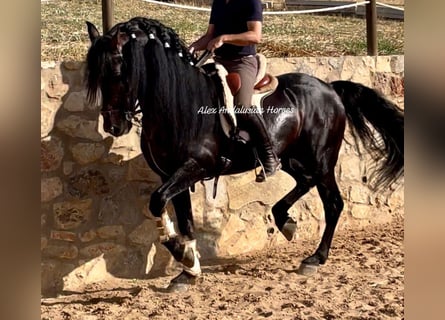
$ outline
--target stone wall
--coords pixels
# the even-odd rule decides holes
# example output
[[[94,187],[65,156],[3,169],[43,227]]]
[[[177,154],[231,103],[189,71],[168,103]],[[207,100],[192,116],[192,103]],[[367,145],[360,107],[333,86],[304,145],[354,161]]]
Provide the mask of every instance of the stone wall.
[[[79,62],[41,62],[41,213],[42,293],[49,294],[64,290],[74,290],[89,282],[112,276],[133,278],[152,277],[173,273],[177,266],[166,250],[158,244],[155,224],[147,208],[150,194],[159,184],[159,179],[148,167],[140,154],[138,128],[134,128],[130,134],[117,139],[103,133],[99,107],[86,104],[83,80],[84,64]],[[260,249],[286,241],[278,232],[271,232],[270,210],[273,204],[293,187],[294,181],[281,171],[266,184],[255,183],[253,172],[248,173],[221,178],[216,199],[212,199],[213,181],[197,183],[196,190],[192,195],[199,249],[204,260]],[[269,70],[273,75],[291,71],[302,71],[328,81],[341,79],[356,81],[380,90],[399,105],[403,106],[404,56],[383,56],[378,58],[368,57],[307,58],[269,59]],[[367,173],[366,159],[359,159],[352,137],[346,135],[336,170],[345,205],[338,229],[363,227],[370,224],[387,222],[397,215],[403,215],[403,186],[391,194],[372,194],[362,179]],[[298,222],[298,237],[306,239],[318,238],[324,227],[323,208],[316,191],[312,190],[290,210]]]

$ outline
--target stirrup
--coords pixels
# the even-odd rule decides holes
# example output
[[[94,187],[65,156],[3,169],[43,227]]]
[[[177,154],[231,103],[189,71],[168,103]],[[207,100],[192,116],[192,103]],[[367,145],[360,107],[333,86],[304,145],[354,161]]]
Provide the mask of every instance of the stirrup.
[[[252,149],[254,154],[255,160],[255,175],[256,177],[255,181],[258,182],[262,182],[266,181],[266,177],[265,170],[264,166],[258,155],[257,149],[254,146]],[[257,165],[258,163],[260,166],[261,167],[259,172],[256,171]]]
[[[261,168],[259,172],[257,172],[255,171],[256,178],[255,181],[261,183],[261,182],[265,182],[267,178],[266,177],[264,168],[261,163]]]
[[[258,155],[256,148],[253,148],[254,155],[256,160],[255,167],[255,173],[256,177],[255,181],[261,183],[261,182],[265,182],[267,179],[266,171],[264,166]],[[281,169],[282,165],[279,159],[277,159],[278,163],[274,169],[272,175],[274,174]],[[259,172],[256,171],[257,164],[261,165],[259,166],[261,167]]]
[[[267,175],[266,176],[265,171],[264,167],[261,162],[261,169],[259,173],[255,172],[256,174],[256,182],[262,182],[266,181],[267,177],[266,179]],[[277,163],[279,164],[276,166],[274,171],[272,175],[273,175],[278,171],[280,170],[282,166],[281,163]],[[270,174],[269,176],[271,176]]]
[[[237,128],[232,129],[230,133],[230,138],[232,141],[246,145],[250,140],[250,136],[248,132],[240,129],[236,127]]]

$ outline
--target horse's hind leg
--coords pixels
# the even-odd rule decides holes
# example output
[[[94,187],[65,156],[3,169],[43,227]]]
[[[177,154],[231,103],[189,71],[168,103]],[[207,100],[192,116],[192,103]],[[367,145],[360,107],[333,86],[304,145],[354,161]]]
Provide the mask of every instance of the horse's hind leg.
[[[326,175],[325,175],[317,185],[318,191],[323,203],[325,215],[326,225],[321,241],[317,249],[313,255],[303,260],[298,271],[300,274],[311,274],[315,272],[320,264],[324,264],[328,257],[336,226],[344,204],[336,181],[333,169]]]
[[[288,211],[290,207],[310,190],[314,185],[313,180],[303,179],[297,180],[297,184],[294,188],[272,207],[272,211],[277,228],[279,229],[288,241],[291,241],[295,233],[297,228],[297,224],[295,220],[289,215]],[[285,170],[287,171],[292,175],[291,171]]]
[[[282,169],[293,177],[297,183],[295,187],[272,207],[272,211],[277,228],[279,229],[288,241],[292,240],[297,228],[297,222],[289,215],[288,211],[290,207],[310,190],[315,184],[312,171],[308,165],[303,165],[303,163],[294,158],[282,160],[283,165]],[[310,152],[305,151],[302,153],[309,157]],[[300,150],[304,150],[302,146]]]

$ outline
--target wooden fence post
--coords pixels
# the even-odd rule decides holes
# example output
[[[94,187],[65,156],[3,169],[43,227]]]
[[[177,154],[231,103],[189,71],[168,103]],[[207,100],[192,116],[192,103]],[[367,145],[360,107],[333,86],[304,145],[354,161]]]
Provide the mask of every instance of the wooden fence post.
[[[102,12],[103,28],[103,32],[104,34],[112,28],[113,24],[113,10],[114,6],[113,4],[113,0],[102,0]]]
[[[376,0],[370,0],[366,5],[366,18],[367,40],[367,49],[368,55],[377,56],[377,19]]]

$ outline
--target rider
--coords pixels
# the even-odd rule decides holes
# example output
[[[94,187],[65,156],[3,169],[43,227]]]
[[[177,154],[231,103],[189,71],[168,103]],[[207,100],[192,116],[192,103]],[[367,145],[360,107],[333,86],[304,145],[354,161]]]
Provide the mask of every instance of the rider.
[[[262,5],[260,0],[213,0],[207,32],[190,46],[191,52],[206,49],[215,53],[214,60],[222,65],[231,73],[238,73],[241,80],[241,88],[234,97],[234,103],[240,111],[244,109],[238,107],[250,107],[258,68],[258,63],[256,57],[256,45],[261,41],[262,31]],[[245,112],[237,114],[238,119],[253,136],[262,158],[266,176],[271,176],[282,166],[273,148],[262,115],[255,112]],[[258,182],[264,181],[265,176],[261,175],[256,177]]]

